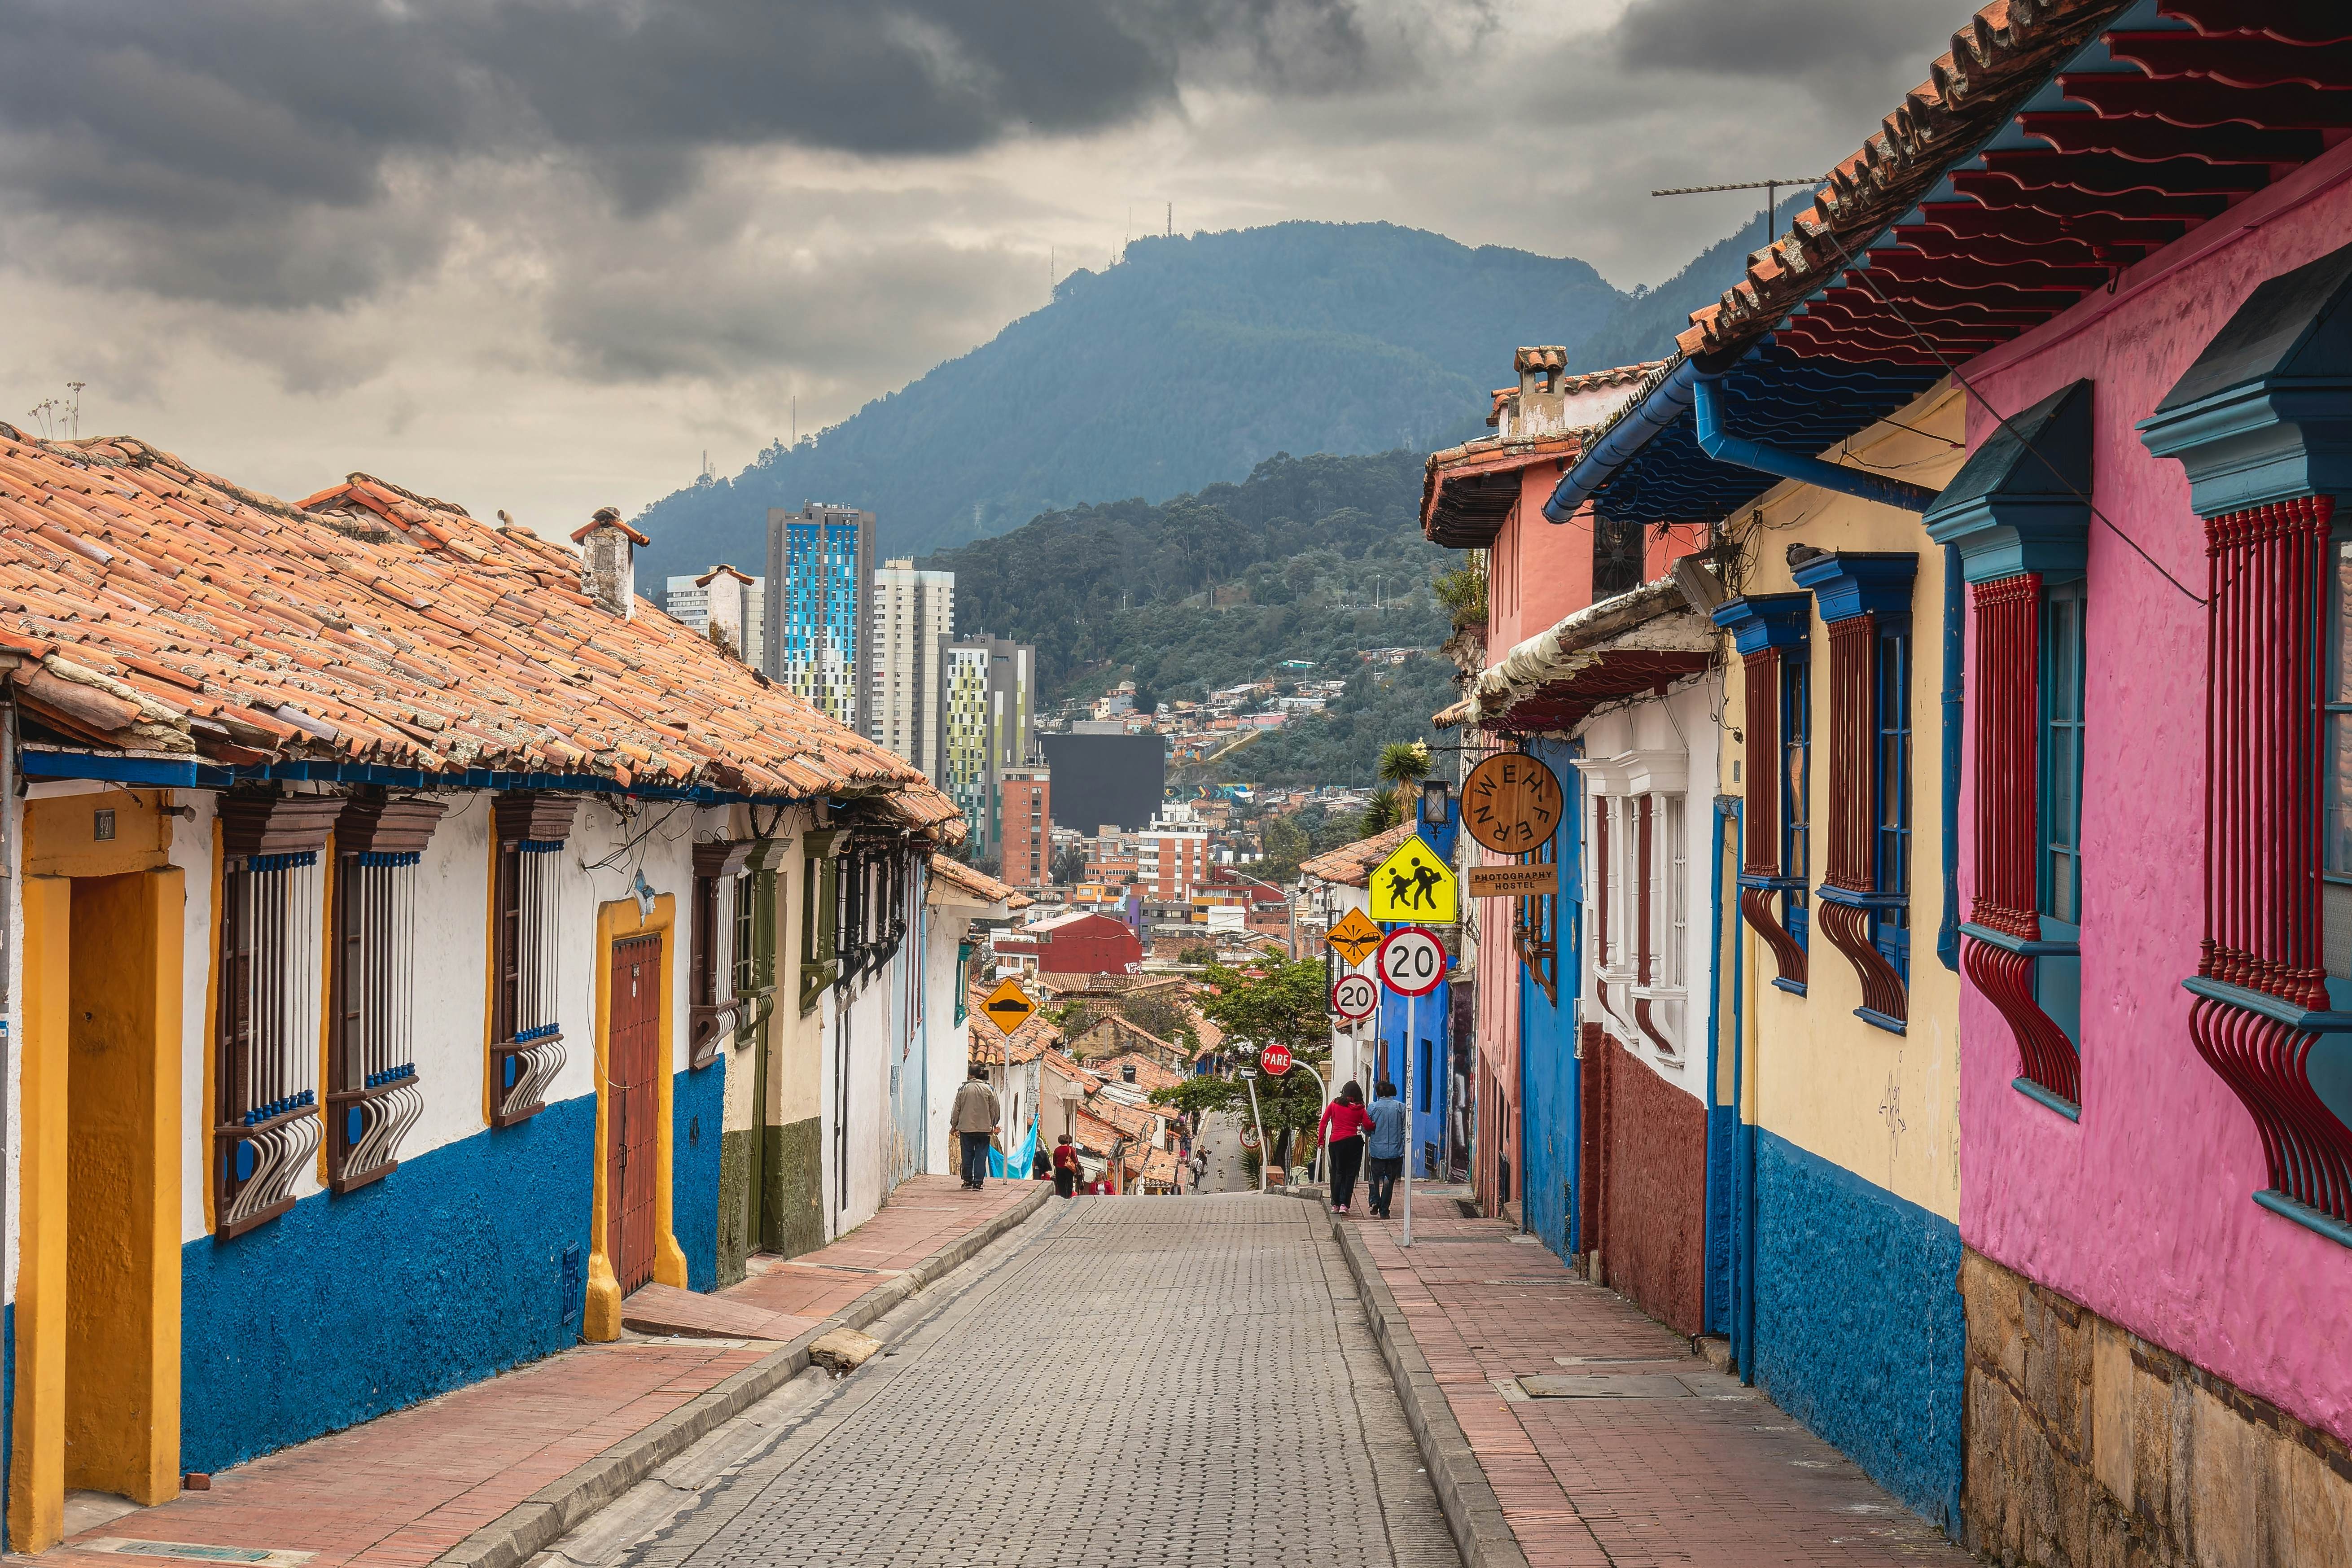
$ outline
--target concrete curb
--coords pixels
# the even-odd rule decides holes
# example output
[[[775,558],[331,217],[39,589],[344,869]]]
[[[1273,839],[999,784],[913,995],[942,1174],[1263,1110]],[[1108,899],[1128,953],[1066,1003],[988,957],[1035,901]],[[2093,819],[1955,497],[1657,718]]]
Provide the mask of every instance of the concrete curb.
[[[1318,1195],[1359,1292],[1450,1530],[1466,1568],[1528,1568],[1528,1561],[1509,1525],[1496,1496],[1396,1300],[1355,1228],[1329,1211],[1328,1198]]]
[[[873,1289],[756,1363],[551,1483],[436,1558],[433,1568],[519,1568],[721,1425],[787,1383],[810,1364],[809,1345],[836,1328],[862,1329],[976,1256],[982,1249],[1036,1213],[1053,1193],[1049,1184],[989,1221]]]

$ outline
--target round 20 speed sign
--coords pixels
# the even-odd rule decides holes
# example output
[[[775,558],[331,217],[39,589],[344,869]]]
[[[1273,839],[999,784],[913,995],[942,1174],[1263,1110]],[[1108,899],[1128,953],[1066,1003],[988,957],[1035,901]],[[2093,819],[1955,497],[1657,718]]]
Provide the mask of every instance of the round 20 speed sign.
[[[1404,927],[1389,934],[1375,953],[1374,966],[1383,984],[1404,995],[1418,996],[1429,994],[1446,977],[1446,958],[1441,941],[1424,927]]]
[[[1330,994],[1331,1011],[1344,1021],[1354,1023],[1368,1017],[1378,1008],[1379,986],[1370,976],[1358,973],[1344,973],[1333,985]]]

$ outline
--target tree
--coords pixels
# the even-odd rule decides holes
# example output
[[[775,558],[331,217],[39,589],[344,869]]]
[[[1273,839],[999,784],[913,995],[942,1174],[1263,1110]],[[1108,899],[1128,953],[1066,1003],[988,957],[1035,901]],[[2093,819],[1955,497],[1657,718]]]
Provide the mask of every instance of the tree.
[[[1403,820],[1403,804],[1398,790],[1392,786],[1377,790],[1372,794],[1361,816],[1361,831],[1364,837],[1377,837]]]
[[[1086,862],[1085,852],[1080,846],[1072,844],[1055,854],[1053,859],[1051,872],[1052,880],[1057,885],[1071,886],[1084,880]]]
[[[1216,952],[1213,946],[1203,943],[1186,946],[1179,951],[1178,963],[1191,965],[1210,965],[1215,963]]]
[[[1428,774],[1431,765],[1431,753],[1426,742],[1392,742],[1382,747],[1377,769],[1378,777],[1385,784],[1402,790],[1419,784]]]

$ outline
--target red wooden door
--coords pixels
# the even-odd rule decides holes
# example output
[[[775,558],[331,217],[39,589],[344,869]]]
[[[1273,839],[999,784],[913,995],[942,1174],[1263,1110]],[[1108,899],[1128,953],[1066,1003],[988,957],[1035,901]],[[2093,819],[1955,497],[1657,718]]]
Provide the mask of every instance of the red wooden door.
[[[635,938],[615,943],[613,951],[608,1076],[609,1110],[607,1252],[625,1296],[651,1280],[655,1257],[658,1032],[660,937]]]

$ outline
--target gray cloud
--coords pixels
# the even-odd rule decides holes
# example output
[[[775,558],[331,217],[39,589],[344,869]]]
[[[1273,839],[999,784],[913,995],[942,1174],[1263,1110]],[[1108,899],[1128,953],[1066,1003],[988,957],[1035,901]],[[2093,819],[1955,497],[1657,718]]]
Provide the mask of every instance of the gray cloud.
[[[1948,47],[1951,29],[1966,20],[1966,11],[1944,0],[1633,0],[1611,35],[1616,58],[1633,71],[1693,73],[1757,81],[1776,74],[1800,80],[1822,100],[1839,105],[1882,97],[1890,68],[1906,86],[1924,79],[1929,59]]]
[[[436,253],[432,223],[397,237],[352,230],[349,217],[381,205],[393,171],[466,159],[554,160],[584,168],[623,215],[644,215],[689,191],[712,151],[788,146],[888,158],[959,153],[1021,136],[1081,134],[1171,106],[1183,75],[1324,91],[1367,79],[1374,52],[1360,35],[1349,0],[415,0],[324,6],[294,0],[0,0],[0,180],[36,211],[114,229],[115,247],[149,252],[121,275],[156,291],[245,302],[331,305],[363,296]],[[153,226],[167,226],[182,243],[154,247]]]

